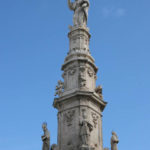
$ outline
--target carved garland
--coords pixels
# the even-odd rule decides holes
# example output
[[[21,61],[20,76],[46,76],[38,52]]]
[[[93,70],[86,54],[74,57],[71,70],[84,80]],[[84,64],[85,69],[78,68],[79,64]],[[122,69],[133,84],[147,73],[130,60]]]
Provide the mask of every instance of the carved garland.
[[[73,118],[75,114],[75,110],[71,110],[67,112],[64,114],[64,117],[67,124],[67,126],[71,126],[72,124]]]

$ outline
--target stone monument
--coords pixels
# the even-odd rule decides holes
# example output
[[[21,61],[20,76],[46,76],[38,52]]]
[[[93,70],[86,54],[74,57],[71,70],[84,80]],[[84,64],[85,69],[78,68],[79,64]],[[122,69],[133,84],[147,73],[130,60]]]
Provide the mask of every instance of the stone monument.
[[[63,81],[59,80],[56,89],[55,97],[53,105],[58,111],[58,135],[57,144],[53,144],[51,148],[53,150],[104,150],[103,146],[102,123],[102,113],[107,103],[104,101],[102,93],[102,86],[96,86],[97,73],[98,69],[95,64],[93,57],[91,55],[89,48],[89,42],[91,36],[87,27],[88,13],[89,5],[89,0],[74,0],[74,2],[68,1],[68,5],[70,9],[74,11],[73,22],[73,26],[68,27],[70,30],[68,34],[69,42],[69,51],[65,59],[61,69],[63,73],[62,74]],[[111,150],[117,150],[116,148]],[[42,150],[47,150],[46,148]]]

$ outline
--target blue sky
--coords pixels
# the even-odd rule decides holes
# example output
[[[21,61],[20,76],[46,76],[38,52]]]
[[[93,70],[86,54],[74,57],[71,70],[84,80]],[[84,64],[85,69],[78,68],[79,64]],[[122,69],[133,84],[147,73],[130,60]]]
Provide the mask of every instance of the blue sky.
[[[73,13],[67,8],[67,0],[0,0],[0,150],[41,150],[42,144],[40,136],[43,134],[41,127],[42,121],[47,121],[49,129],[51,133],[51,143],[57,143],[57,111],[52,106],[56,84],[61,77],[62,73],[60,69],[66,55],[69,47],[67,35],[68,31],[68,26],[72,24],[72,17]],[[116,131],[121,142],[117,145],[119,150],[133,149],[134,150],[141,150],[148,149],[150,136],[150,53],[150,0],[91,0],[88,24],[91,35],[90,48],[92,55],[95,59],[95,62],[99,69],[97,83],[97,85],[101,84],[103,88],[104,99],[109,103],[103,113],[103,133],[104,147],[110,147],[110,139],[112,130]]]

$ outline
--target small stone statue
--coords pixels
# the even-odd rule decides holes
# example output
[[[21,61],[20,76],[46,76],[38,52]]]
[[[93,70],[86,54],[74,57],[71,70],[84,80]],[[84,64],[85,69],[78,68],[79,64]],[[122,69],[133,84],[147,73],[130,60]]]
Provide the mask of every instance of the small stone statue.
[[[88,146],[89,145],[89,141],[90,133],[93,129],[93,127],[86,119],[82,119],[84,120],[80,123],[81,128],[80,133],[82,144],[82,146],[86,146],[84,145]]]
[[[43,145],[42,150],[50,150],[50,134],[47,128],[47,123],[45,123],[47,122],[43,123],[42,127],[44,132],[44,134],[45,135],[41,136],[43,143]]]
[[[103,100],[102,89],[103,91],[102,86],[98,86],[95,90],[95,91],[99,96],[101,100]]]
[[[57,84],[55,91],[56,89],[55,96],[59,95],[57,96],[62,96],[63,91],[64,87],[64,83],[60,80],[58,82],[58,86]]]
[[[117,134],[114,132],[112,132],[111,143],[111,150],[118,150],[117,145],[119,142]]]
[[[88,13],[89,4],[89,0],[75,0],[75,2],[70,2],[72,1],[68,0],[68,5],[70,9],[74,11],[74,16],[73,18],[74,26],[85,26],[87,25]]]

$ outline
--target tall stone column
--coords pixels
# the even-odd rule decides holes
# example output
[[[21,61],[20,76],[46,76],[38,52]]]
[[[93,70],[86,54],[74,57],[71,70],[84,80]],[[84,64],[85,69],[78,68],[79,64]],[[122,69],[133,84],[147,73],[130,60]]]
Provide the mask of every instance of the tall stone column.
[[[107,103],[103,100],[102,91],[102,87],[100,86],[96,87],[96,76],[98,69],[95,65],[94,60],[90,53],[89,46],[90,36],[88,28],[84,25],[75,25],[70,28],[70,32],[68,33],[69,41],[69,51],[61,68],[63,72],[62,76],[64,80],[63,82],[59,81],[56,87],[56,95],[59,95],[54,100],[54,107],[58,109],[58,138],[57,149],[60,150],[91,150],[89,149],[96,150],[103,150],[102,124],[102,113]]]
[[[87,28],[83,27],[72,27],[68,35],[70,42],[70,47],[69,52],[62,66],[62,70],[63,72],[62,76],[64,80],[63,87],[59,89],[61,93],[54,101],[54,107],[58,109],[58,150],[67,150],[71,149],[75,150],[82,149],[88,149],[103,150],[102,126],[102,112],[106,106],[106,102],[104,102],[102,95],[102,90],[100,86],[96,88],[96,78],[97,68],[94,63],[94,60],[90,54],[89,45],[90,35]]]

